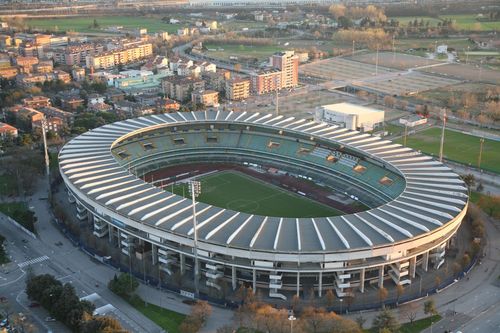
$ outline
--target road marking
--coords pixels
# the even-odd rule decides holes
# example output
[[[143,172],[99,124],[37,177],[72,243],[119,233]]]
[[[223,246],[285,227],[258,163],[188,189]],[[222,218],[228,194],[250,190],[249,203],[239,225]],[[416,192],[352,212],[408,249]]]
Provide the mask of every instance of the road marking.
[[[17,265],[21,268],[34,264],[42,262],[49,259],[49,257],[45,255],[43,256],[20,263]]]

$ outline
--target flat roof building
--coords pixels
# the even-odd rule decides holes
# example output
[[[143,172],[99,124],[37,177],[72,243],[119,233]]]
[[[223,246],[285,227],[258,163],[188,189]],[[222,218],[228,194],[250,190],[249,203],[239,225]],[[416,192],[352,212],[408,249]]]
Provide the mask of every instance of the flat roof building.
[[[351,130],[370,131],[384,123],[384,111],[354,104],[343,102],[345,103],[340,103],[325,105],[317,108],[315,114],[315,120],[339,125]]]

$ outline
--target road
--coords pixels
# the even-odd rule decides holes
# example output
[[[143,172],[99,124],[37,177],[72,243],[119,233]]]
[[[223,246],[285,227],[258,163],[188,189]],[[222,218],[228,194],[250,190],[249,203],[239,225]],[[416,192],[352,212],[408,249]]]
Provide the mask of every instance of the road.
[[[111,314],[121,322],[122,326],[130,332],[163,332],[160,327],[137,311],[127,303],[107,289],[107,282],[118,272],[109,267],[92,260],[78,248],[62,235],[60,231],[51,223],[52,219],[46,199],[47,184],[41,182],[40,187],[30,200],[29,205],[33,207],[38,219],[37,225],[38,239],[32,239],[9,223],[4,215],[0,215],[0,234],[7,235],[8,243],[7,250],[12,262],[0,268],[0,295],[8,298],[8,306],[11,313],[23,312],[35,326],[35,332],[70,332],[59,322],[44,322],[48,314],[43,308],[29,308],[30,302],[24,293],[26,272],[29,266],[37,274],[49,273],[55,276],[64,283],[71,282],[80,298],[96,292],[99,296],[99,300],[95,302],[96,308],[109,303],[117,309]],[[148,285],[140,284],[137,292],[139,296],[148,302],[184,314],[190,314],[191,306],[182,303],[183,298],[176,294],[162,291]],[[228,310],[214,307],[210,318],[201,333],[214,333],[219,326],[232,322],[232,312]]]
[[[0,234],[7,235],[8,243],[7,249],[12,258],[12,262],[4,267],[0,274],[1,286],[1,295],[7,297],[13,313],[23,312],[32,318],[40,333],[51,329],[56,332],[66,332],[65,328],[59,323],[47,323],[43,320],[48,314],[41,308],[32,309],[27,306],[29,302],[23,292],[25,287],[24,280],[25,273],[29,266],[37,274],[49,273],[55,276],[63,282],[71,282],[80,298],[96,292],[100,295],[99,305],[104,304],[111,304],[117,309],[114,314],[120,321],[123,327],[131,332],[160,332],[161,328],[133,308],[127,303],[107,289],[106,284],[113,276],[115,271],[92,261],[61,234],[51,222],[52,218],[49,212],[48,203],[45,199],[47,186],[42,181],[39,188],[28,204],[33,207],[38,219],[37,226],[38,238],[34,240],[6,221],[5,216],[1,215]]]

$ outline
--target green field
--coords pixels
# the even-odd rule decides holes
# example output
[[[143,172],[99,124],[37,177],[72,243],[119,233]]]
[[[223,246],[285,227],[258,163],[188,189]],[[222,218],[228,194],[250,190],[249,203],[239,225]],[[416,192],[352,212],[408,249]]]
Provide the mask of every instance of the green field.
[[[15,178],[8,175],[0,175],[0,196],[8,196],[17,195],[18,192],[18,188],[17,183]]]
[[[150,32],[166,31],[174,34],[181,25],[177,24],[170,24],[162,22],[160,18],[148,17],[111,16],[91,16],[89,17],[57,18],[49,19],[30,19],[26,20],[26,25],[34,29],[65,32],[63,31],[87,33],[106,32],[104,29],[110,26],[121,26],[125,29],[146,28]],[[97,29],[93,27],[94,20],[96,20],[99,26]]]
[[[201,181],[202,193],[199,197],[199,201],[220,207],[251,214],[285,217],[310,217],[333,216],[342,214],[343,213],[335,209],[308,199],[301,196],[240,173],[231,171],[225,171],[202,177],[199,180]],[[176,194],[188,196],[187,184],[180,184],[173,188]]]
[[[447,129],[445,133],[444,158],[475,167],[477,166],[478,158],[480,147],[480,139],[481,138],[453,131]],[[438,157],[439,152],[441,132],[441,128],[432,128],[407,137],[407,146]],[[487,170],[500,173],[500,141],[485,139],[482,157],[481,168]],[[402,139],[398,139],[397,142],[402,144]]]
[[[135,297],[128,301],[133,307],[162,328],[169,333],[180,333],[179,328],[180,325],[184,319],[185,315],[172,311],[163,308],[156,305],[147,303],[147,305],[139,297]]]
[[[407,26],[409,22],[413,23],[416,18],[419,24],[422,18],[424,22],[424,27],[429,20],[429,24],[432,28],[433,27],[437,26],[438,22],[441,22],[441,20],[437,18],[422,16],[414,17],[408,16],[404,16],[406,17],[389,17],[398,21],[399,21],[401,27],[402,26]]]
[[[27,203],[22,202],[11,202],[7,203],[0,203],[0,212],[4,213],[5,215],[9,216],[30,231],[35,232],[34,227],[35,220],[34,213],[28,209]]]
[[[465,14],[461,15],[443,15],[436,18],[425,16],[420,16],[390,17],[399,21],[401,26],[407,26],[409,22],[413,22],[416,18],[419,23],[422,18],[425,25],[428,20],[431,27],[437,26],[438,22],[442,22],[444,19],[451,19],[458,29],[462,30],[485,31],[492,31],[500,29],[500,20],[494,21],[479,21],[476,14]]]
[[[207,54],[211,57],[228,60],[230,56],[234,56],[244,58],[256,58],[260,61],[264,60],[268,58],[274,53],[278,51],[282,51],[284,49],[277,45],[248,45],[226,44],[212,44],[208,43],[203,45],[208,49]]]
[[[478,21],[475,14],[470,14],[466,15],[445,15],[440,17],[450,19],[457,25],[459,29],[466,30],[479,30],[483,31],[496,30],[500,30],[500,20],[496,21],[488,22],[482,21]]]

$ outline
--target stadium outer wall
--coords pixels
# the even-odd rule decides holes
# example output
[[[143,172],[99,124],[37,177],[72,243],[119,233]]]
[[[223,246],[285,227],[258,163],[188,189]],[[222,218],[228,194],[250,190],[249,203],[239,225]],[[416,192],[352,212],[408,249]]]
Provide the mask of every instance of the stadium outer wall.
[[[312,285],[320,298],[326,289],[334,289],[339,297],[347,297],[356,290],[364,292],[367,285],[377,285],[380,289],[388,280],[398,284],[410,284],[415,277],[418,268],[425,272],[433,268],[438,269],[443,263],[446,249],[450,244],[459,227],[467,209],[467,203],[460,212],[444,225],[420,236],[383,246],[328,253],[278,253],[255,251],[226,247],[212,243],[202,242],[198,243],[198,255],[201,271],[198,278],[205,280],[205,287],[220,289],[219,280],[223,279],[229,281],[234,291],[240,283],[250,284],[255,292],[258,289],[268,289],[270,297],[285,299],[292,293],[299,295],[303,290],[304,285]],[[107,237],[110,243],[116,245],[124,255],[135,255],[134,244],[148,249],[152,262],[168,275],[177,270],[184,274],[188,272],[193,275],[194,260],[195,256],[193,239],[163,232],[123,216],[91,199],[84,193],[62,172],[63,178],[68,190],[68,198],[71,203],[76,203],[77,219],[94,224],[94,235],[100,238]],[[159,241],[168,238],[168,243]],[[107,216],[110,220],[105,220],[102,216]]]

